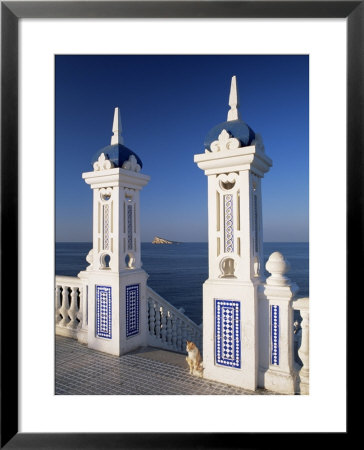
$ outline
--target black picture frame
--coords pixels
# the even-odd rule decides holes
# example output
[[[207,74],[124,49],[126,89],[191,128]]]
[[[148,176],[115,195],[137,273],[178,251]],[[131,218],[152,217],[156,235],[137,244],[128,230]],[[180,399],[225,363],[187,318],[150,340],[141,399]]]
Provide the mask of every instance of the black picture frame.
[[[364,123],[364,1],[238,1],[71,1],[67,2],[57,1],[1,1],[1,8],[1,261],[1,345],[1,448],[12,449],[105,449],[130,449],[149,448],[153,449],[208,448],[256,448],[261,446],[263,440],[271,439],[269,434],[245,433],[69,433],[62,434],[42,433],[18,433],[18,422],[18,325],[14,319],[18,316],[18,242],[7,237],[18,235],[18,31],[18,21],[22,18],[230,18],[347,18],[347,154],[342,156],[347,162],[347,300],[354,295],[355,285],[360,279],[361,264],[356,264],[355,254],[363,255],[363,184],[361,180],[363,171]],[[297,441],[295,437],[288,433],[279,435],[279,446],[296,446]],[[336,443],[350,435],[346,431],[335,436]],[[307,433],[300,438],[299,444],[303,444],[311,436]]]

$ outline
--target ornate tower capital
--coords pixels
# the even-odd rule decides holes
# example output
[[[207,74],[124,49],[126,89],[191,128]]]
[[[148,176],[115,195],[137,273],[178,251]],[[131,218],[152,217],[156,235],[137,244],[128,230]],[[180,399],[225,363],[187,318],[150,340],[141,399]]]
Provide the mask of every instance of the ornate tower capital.
[[[111,145],[101,149],[93,158],[93,171],[83,173],[82,176],[86,183],[90,185],[93,190],[93,262],[89,271],[109,271],[118,273],[122,271],[141,268],[140,239],[139,191],[148,183],[150,177],[141,173],[142,163],[139,157],[128,148],[124,146],[121,136],[121,124],[119,107],[115,108],[112,130],[114,134],[111,140]]]

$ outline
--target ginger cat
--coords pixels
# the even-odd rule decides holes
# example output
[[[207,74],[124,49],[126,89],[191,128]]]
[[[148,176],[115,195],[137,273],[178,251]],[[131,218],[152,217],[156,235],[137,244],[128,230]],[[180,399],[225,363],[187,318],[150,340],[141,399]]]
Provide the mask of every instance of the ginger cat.
[[[190,374],[194,374],[194,371],[197,371],[197,374],[202,377],[203,368],[202,363],[202,359],[199,350],[195,344],[191,341],[186,340],[186,350],[188,353],[188,357],[187,355],[186,360],[189,366],[190,372]]]

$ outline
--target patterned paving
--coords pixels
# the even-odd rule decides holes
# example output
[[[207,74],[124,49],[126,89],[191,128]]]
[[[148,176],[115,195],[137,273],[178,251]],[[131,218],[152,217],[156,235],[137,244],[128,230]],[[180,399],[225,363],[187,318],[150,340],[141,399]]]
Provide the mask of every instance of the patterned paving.
[[[185,356],[169,352],[158,350],[154,351],[137,353],[130,353],[121,357],[112,356],[92,350],[73,339],[56,336],[55,383],[55,394],[60,395],[180,395],[274,395],[274,393],[265,390],[249,391],[223,384],[206,380],[190,375],[187,368],[183,362]]]

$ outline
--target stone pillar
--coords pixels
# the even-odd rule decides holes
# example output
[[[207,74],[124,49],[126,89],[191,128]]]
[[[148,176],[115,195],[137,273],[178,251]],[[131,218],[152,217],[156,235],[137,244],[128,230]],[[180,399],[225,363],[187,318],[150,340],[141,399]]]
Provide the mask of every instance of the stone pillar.
[[[264,353],[265,359],[261,356],[261,365],[260,370],[264,388],[274,391],[287,394],[293,394],[295,390],[296,375],[294,369],[293,313],[292,302],[294,296],[298,290],[297,285],[291,282],[285,275],[289,270],[289,264],[280,252],[275,252],[269,256],[266,266],[266,270],[272,275],[267,278],[264,290],[265,297],[261,296],[260,301],[267,303],[267,313],[264,320],[261,321],[261,336],[267,340],[261,343],[261,348],[265,345],[268,351]],[[263,332],[264,329],[270,332]]]
[[[93,163],[93,172],[82,173],[83,178],[93,191],[93,247],[86,258],[90,265],[78,276],[83,280],[88,324],[88,347],[115,355],[121,355],[147,343],[148,335],[148,310],[146,288],[148,274],[142,269],[140,237],[140,202],[139,191],[149,182],[149,176],[140,173],[142,163],[138,157],[123,144],[119,109],[115,108],[111,145],[99,151]]]
[[[273,163],[265,153],[261,139],[239,118],[236,80],[233,76],[229,102],[231,108],[226,122],[219,124],[210,131],[205,141],[205,153],[196,155],[194,160],[208,178],[208,228],[209,250],[209,277],[203,285],[203,377],[252,390],[256,389],[258,381],[259,350],[258,345],[258,290],[261,283],[261,268],[263,259],[262,238],[261,179]]]

